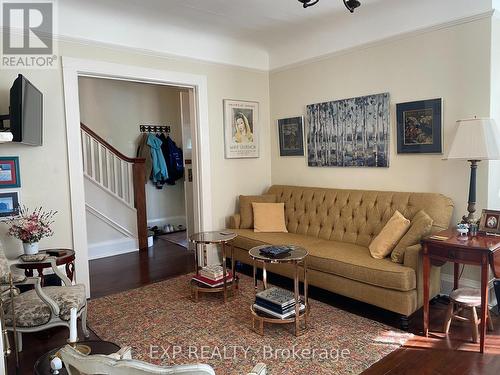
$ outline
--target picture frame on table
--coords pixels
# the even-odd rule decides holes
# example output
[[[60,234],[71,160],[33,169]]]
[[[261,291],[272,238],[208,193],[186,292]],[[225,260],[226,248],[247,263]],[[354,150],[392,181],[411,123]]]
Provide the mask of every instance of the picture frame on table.
[[[423,100],[396,104],[397,134],[397,154],[411,153],[424,154],[443,154],[443,123],[442,98]]]
[[[280,119],[277,121],[278,127],[279,147],[280,151],[280,156],[304,156],[304,141],[303,120],[303,116]]]
[[[490,234],[500,235],[500,211],[494,210],[483,209],[482,212],[480,221],[479,226],[479,232],[483,233]]]
[[[20,204],[19,199],[19,192],[14,191],[12,192],[0,192],[0,218],[10,218],[18,215],[19,211]]]
[[[20,171],[19,166],[19,158],[14,156],[10,157],[0,157],[0,189],[11,188],[17,188],[21,187]]]
[[[224,109],[224,132],[225,154],[225,159],[252,158],[259,158],[259,102],[224,99],[223,103]]]

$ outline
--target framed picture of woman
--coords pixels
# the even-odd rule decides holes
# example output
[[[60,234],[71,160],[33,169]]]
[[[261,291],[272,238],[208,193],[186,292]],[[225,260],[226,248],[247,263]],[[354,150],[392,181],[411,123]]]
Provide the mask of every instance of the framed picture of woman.
[[[259,158],[259,103],[250,101],[224,100],[224,127],[225,149],[225,158],[229,159],[238,158]]]

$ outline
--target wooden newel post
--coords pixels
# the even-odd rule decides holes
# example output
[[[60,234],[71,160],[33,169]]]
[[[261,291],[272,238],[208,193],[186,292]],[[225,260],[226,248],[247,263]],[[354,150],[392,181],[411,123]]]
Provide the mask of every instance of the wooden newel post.
[[[134,197],[134,203],[137,213],[137,222],[139,250],[147,249],[148,245],[147,237],[148,237],[147,223],[146,206],[145,179],[145,159],[139,159],[139,161],[133,164],[133,175]]]

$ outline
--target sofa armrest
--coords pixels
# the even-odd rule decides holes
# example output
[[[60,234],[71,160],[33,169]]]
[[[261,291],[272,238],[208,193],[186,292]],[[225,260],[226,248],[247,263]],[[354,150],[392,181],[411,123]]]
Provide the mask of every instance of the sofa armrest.
[[[240,214],[235,214],[231,216],[230,215],[229,220],[228,229],[239,229],[240,227],[241,218]]]
[[[404,255],[404,266],[409,267],[415,270],[417,291],[417,308],[423,307],[423,254],[421,245],[417,244],[406,248]],[[441,277],[440,275],[441,267],[431,265],[430,276],[430,298],[432,298],[440,292],[441,288]]]

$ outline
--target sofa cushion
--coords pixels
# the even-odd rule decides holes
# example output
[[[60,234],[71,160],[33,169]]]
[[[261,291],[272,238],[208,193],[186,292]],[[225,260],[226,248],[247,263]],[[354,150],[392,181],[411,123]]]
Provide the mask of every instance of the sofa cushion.
[[[410,227],[410,220],[406,219],[398,210],[394,214],[381,231],[374,239],[369,246],[370,253],[373,258],[382,259],[389,255]]]
[[[254,218],[254,232],[288,232],[285,225],[284,212],[284,203],[260,203],[254,202],[252,203]]]
[[[391,254],[391,261],[402,264],[404,260],[404,255],[406,248],[420,243],[421,239],[431,233],[433,221],[425,212],[426,211],[420,210],[411,221],[411,225],[409,229],[406,233],[401,239],[393,250]]]
[[[235,246],[247,250],[263,244],[292,244],[304,247],[309,253],[307,259],[309,268],[327,273],[331,273],[339,276],[373,285],[401,291],[408,291],[416,288],[416,275],[413,269],[393,262],[389,259],[375,259],[371,257],[367,247],[342,242],[325,240],[293,233],[257,233],[247,229],[238,229],[233,231],[239,235],[231,242]]]
[[[248,196],[240,195],[239,199],[240,209],[240,228],[245,229],[254,228],[253,217],[253,209],[252,204],[253,202],[262,203],[276,203],[276,195],[272,194],[266,194],[268,195],[252,196]]]

